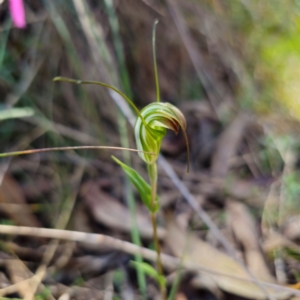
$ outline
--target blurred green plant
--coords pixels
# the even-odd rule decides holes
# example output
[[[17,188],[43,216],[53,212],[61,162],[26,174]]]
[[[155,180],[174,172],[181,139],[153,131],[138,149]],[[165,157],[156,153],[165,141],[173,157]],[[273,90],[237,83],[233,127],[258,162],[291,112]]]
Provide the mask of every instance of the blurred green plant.
[[[222,5],[222,16],[219,11],[220,19],[223,19],[224,24],[229,24],[232,33],[239,52],[242,51],[243,61],[249,72],[250,82],[241,82],[241,87],[239,91],[239,95],[242,106],[246,106],[251,108],[262,114],[285,113],[300,119],[300,112],[299,99],[300,89],[299,85],[300,65],[300,42],[299,38],[300,28],[300,1],[287,1],[283,3],[277,0],[260,1],[256,0],[248,1],[242,1],[229,1]],[[207,3],[213,3],[216,1],[207,1]],[[215,11],[219,10],[215,6]],[[230,41],[230,36],[226,38]]]

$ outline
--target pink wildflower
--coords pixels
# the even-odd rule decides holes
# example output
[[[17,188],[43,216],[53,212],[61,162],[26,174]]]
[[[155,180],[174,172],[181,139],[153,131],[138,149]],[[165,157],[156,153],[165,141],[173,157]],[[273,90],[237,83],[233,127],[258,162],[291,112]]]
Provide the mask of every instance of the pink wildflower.
[[[19,28],[25,28],[26,24],[25,16],[25,12],[24,7],[23,0],[9,0],[9,7],[12,20],[14,25]]]

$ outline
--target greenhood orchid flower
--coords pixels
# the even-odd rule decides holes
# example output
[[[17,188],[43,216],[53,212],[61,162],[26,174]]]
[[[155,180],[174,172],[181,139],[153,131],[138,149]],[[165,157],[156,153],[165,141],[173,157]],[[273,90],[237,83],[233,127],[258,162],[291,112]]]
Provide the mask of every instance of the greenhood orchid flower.
[[[155,102],[148,105],[139,112],[144,120],[144,123],[139,115],[134,126],[134,130],[137,147],[137,149],[148,152],[155,153],[155,155],[148,155],[148,154],[139,152],[139,156],[148,164],[154,163],[157,159],[160,152],[161,142],[165,135],[166,135],[167,129],[172,129],[177,135],[180,128],[182,129],[186,142],[188,149],[188,141],[185,130],[186,130],[186,121],[184,116],[179,109],[169,103]]]

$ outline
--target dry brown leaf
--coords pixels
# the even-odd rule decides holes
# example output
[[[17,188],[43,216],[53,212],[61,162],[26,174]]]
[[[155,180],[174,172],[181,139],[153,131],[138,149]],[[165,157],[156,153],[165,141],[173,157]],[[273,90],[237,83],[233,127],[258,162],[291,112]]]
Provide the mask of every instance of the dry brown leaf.
[[[221,135],[217,143],[216,150],[213,156],[211,169],[213,175],[222,177],[226,175],[229,169],[230,159],[235,155],[241,139],[247,126],[248,126],[252,118],[247,114],[240,112],[235,118],[232,122]]]
[[[0,186],[0,210],[9,216],[14,222],[16,224],[21,226],[40,227],[40,223],[32,212],[25,199],[21,189],[16,181],[9,175],[5,175],[2,182]]]
[[[258,236],[254,221],[248,209],[244,204],[234,201],[228,201],[226,206],[226,210],[228,214],[228,220],[231,228],[237,241],[242,245],[244,252],[246,263],[252,273],[257,274],[259,280],[270,282],[275,282],[275,278],[271,274],[266,263],[259,243]]]
[[[133,225],[132,219],[129,211],[126,207],[122,205],[113,197],[107,193],[101,191],[99,187],[96,183],[92,182],[86,182],[81,188],[80,193],[82,197],[83,197],[88,208],[95,219],[97,221],[112,229],[119,230],[125,232],[130,232]],[[151,222],[149,217],[143,214],[137,210],[137,216],[136,214],[137,223],[141,236],[145,238],[152,238],[153,235]],[[159,238],[164,238],[165,234],[165,230],[162,228],[158,228],[158,234]]]
[[[246,279],[250,279],[244,268],[229,256],[212,247],[211,245],[199,239],[192,233],[184,232],[174,221],[168,220],[167,229],[166,242],[176,256],[181,257],[187,262],[196,264],[218,273],[226,273]],[[202,278],[202,282],[208,282],[217,285],[221,290],[244,297],[251,299],[267,299],[266,294],[256,284],[249,281],[240,280],[218,275],[199,272],[199,274]],[[289,296],[289,292],[274,290],[268,287],[267,292],[276,299],[285,299]],[[261,274],[254,274],[253,275],[259,278]]]
[[[70,228],[73,230],[83,232],[89,232],[89,233],[93,232],[93,229],[89,221],[89,217],[85,209],[84,203],[79,203],[74,209],[72,216],[72,218],[70,224]]]

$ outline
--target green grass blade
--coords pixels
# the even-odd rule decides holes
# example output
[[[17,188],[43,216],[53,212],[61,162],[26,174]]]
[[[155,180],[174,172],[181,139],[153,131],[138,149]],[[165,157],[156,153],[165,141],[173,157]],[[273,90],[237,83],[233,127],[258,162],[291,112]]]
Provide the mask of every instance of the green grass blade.
[[[153,60],[154,62],[155,83],[156,87],[156,92],[157,102],[160,102],[160,94],[159,83],[157,67],[156,54],[156,47],[155,49],[156,43],[156,27],[158,23],[158,20],[155,20],[153,25],[152,40]]]

